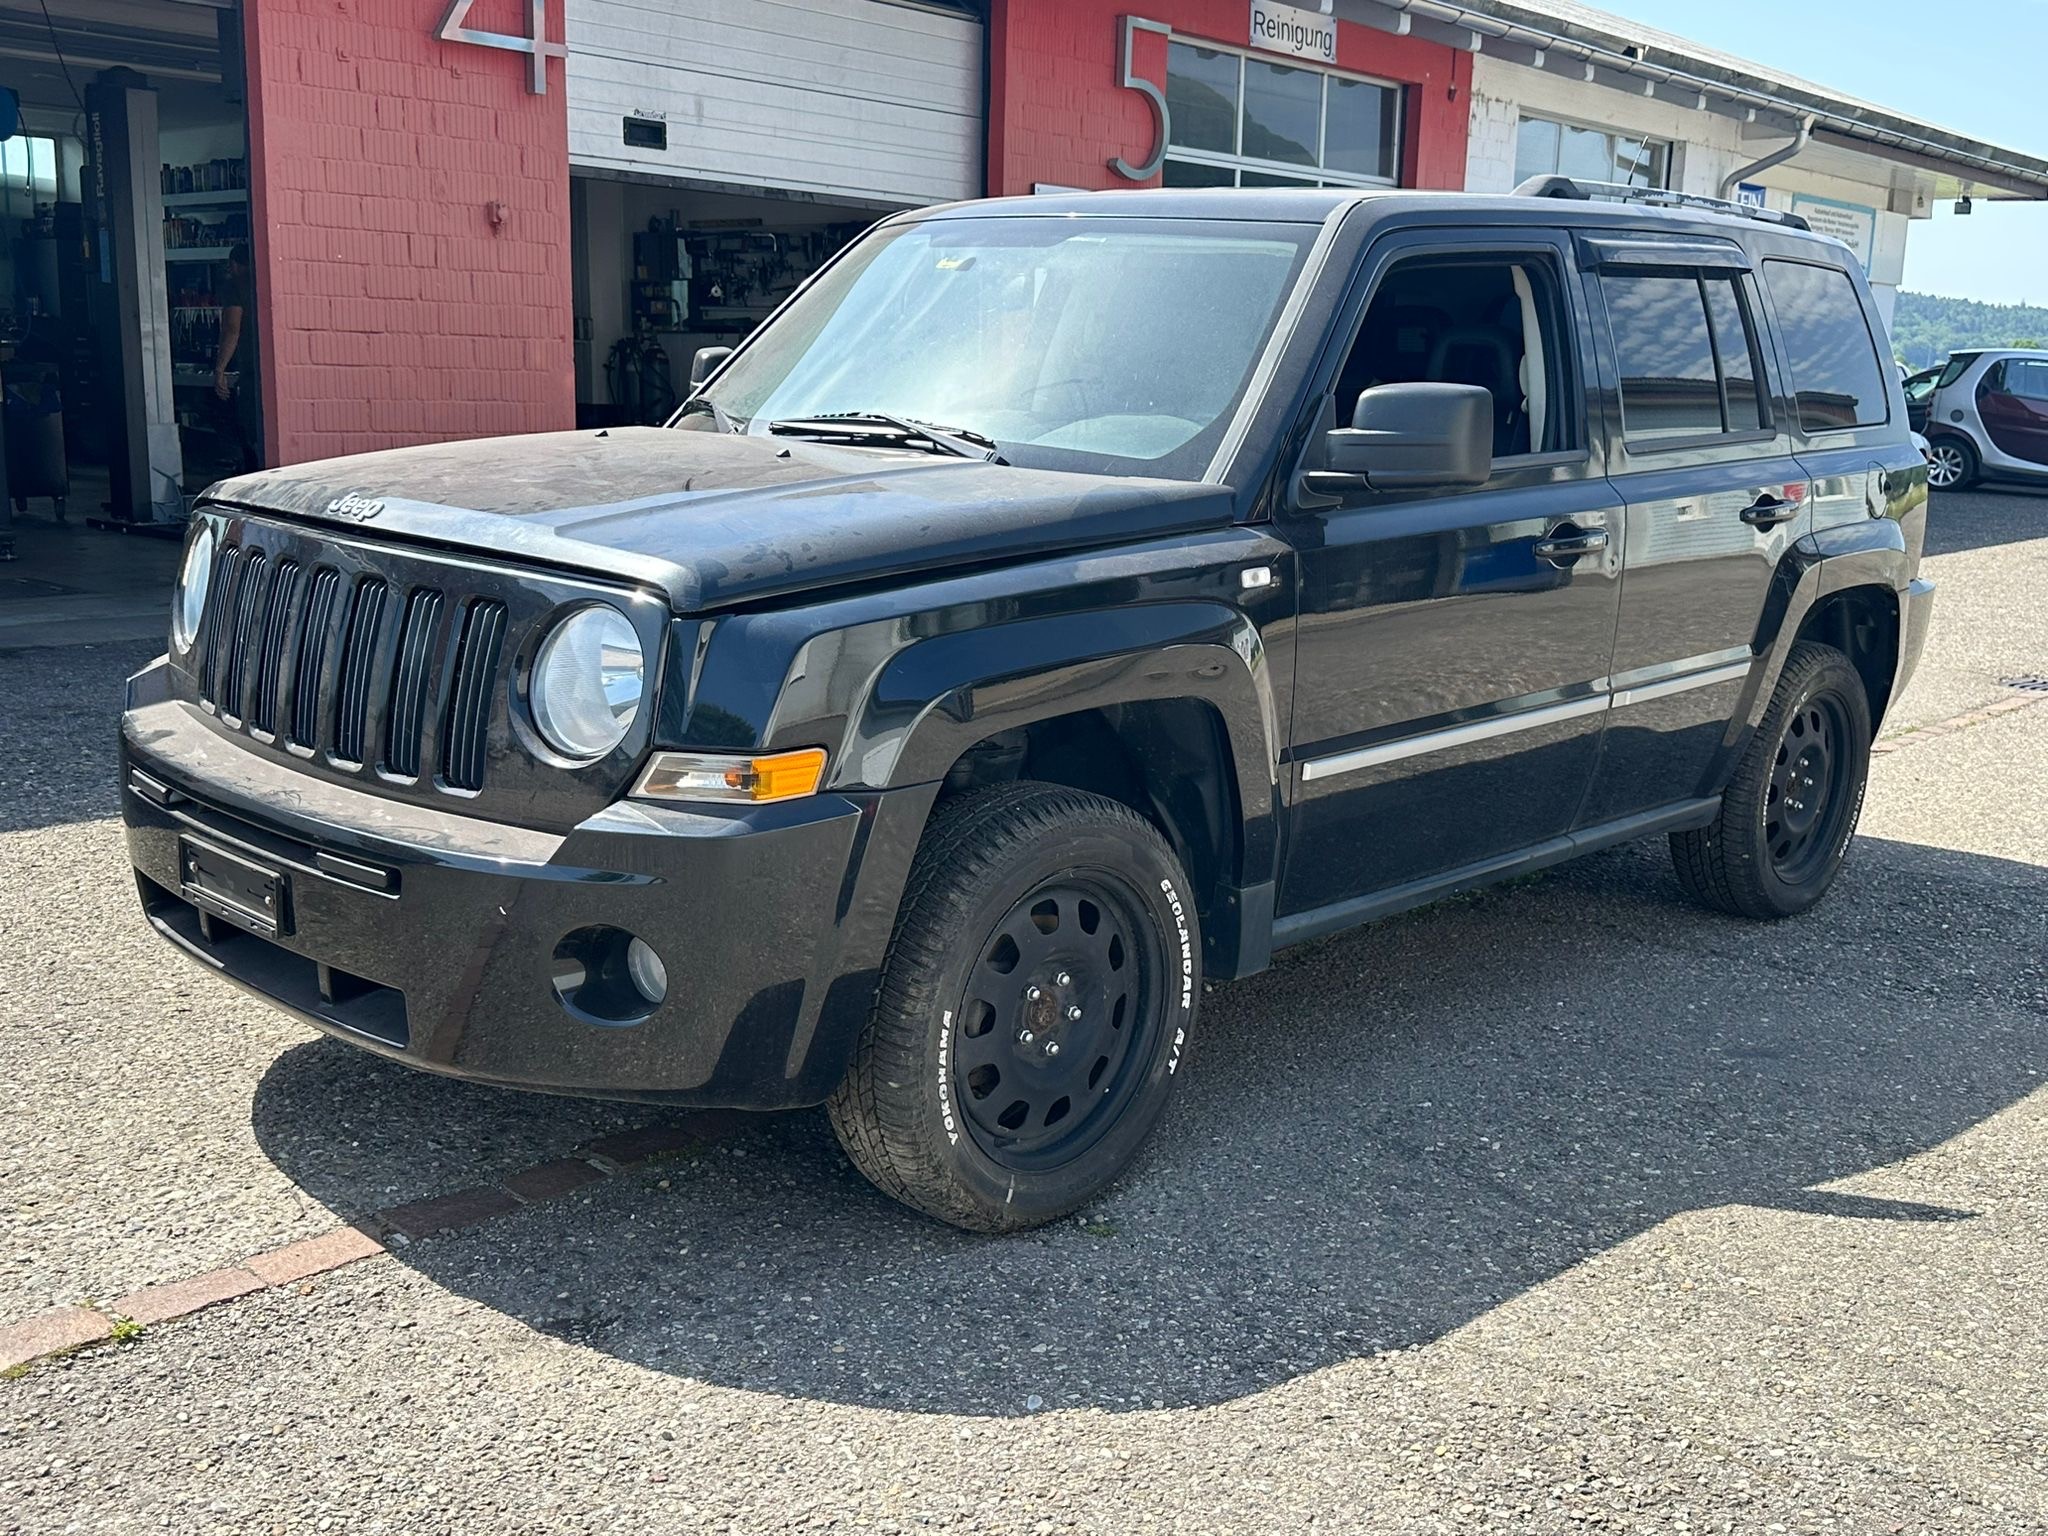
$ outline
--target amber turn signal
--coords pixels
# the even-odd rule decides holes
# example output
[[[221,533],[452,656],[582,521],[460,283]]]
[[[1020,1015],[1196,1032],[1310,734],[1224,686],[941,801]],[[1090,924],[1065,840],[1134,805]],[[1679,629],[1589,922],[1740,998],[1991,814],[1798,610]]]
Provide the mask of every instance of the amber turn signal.
[[[633,792],[636,797],[657,800],[740,802],[755,804],[798,798],[818,791],[827,761],[825,749],[811,748],[759,756],[669,752],[656,752]]]

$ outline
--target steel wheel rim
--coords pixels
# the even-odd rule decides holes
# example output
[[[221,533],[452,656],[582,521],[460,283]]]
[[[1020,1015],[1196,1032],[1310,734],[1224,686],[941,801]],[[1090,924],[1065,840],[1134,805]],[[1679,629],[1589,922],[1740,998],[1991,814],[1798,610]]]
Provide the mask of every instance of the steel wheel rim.
[[[1764,813],[1766,842],[1773,871],[1786,883],[1800,886],[1810,880],[1830,859],[1849,806],[1850,759],[1848,717],[1839,700],[1827,693],[1802,702],[1793,712],[1780,735],[1770,777]]]
[[[1961,479],[1962,471],[1962,456],[1960,450],[1948,445],[1938,445],[1931,450],[1929,458],[1929,483],[1939,489],[1950,488]]]
[[[981,1151],[1003,1167],[1022,1172],[1054,1169],[1084,1154],[1107,1134],[1143,1084],[1155,1049],[1164,965],[1164,945],[1137,892],[1116,876],[1068,873],[1042,883],[1012,906],[983,942],[950,1026],[951,1088],[970,1134]]]

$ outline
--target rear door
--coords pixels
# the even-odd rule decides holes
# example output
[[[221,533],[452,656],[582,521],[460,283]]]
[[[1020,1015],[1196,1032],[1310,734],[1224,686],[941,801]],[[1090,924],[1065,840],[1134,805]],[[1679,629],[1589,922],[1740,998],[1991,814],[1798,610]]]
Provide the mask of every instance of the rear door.
[[[1978,411],[1990,441],[2001,452],[2014,459],[2048,468],[2048,359],[2009,358],[1987,370],[1977,392]]]
[[[1610,479],[1626,505],[1625,563],[1610,682],[1613,703],[1598,771],[1578,820],[1590,827],[1699,796],[1752,661],[1752,646],[1775,569],[1792,542],[1810,527],[1807,474],[1794,457],[1789,425],[1776,403],[1751,259],[1737,242],[1723,238],[1581,238],[1582,259],[1595,271],[1606,380],[1616,407],[1608,414]]]
[[[1484,385],[1496,401],[1493,475],[1484,487],[1312,497],[1297,485],[1278,527],[1298,551],[1300,591],[1293,740],[1297,776],[1279,911],[1284,917],[1431,879],[1563,834],[1583,794],[1596,756],[1621,569],[1619,499],[1605,479],[1581,371],[1592,345],[1569,245],[1548,231],[1409,231],[1377,241],[1366,254],[1320,383],[1320,414],[1305,467],[1318,467],[1322,430],[1349,419],[1359,391],[1377,384],[1428,379]]]
[[[1813,530],[1824,539],[1828,530],[1886,515],[1888,505],[1919,473],[1921,460],[1905,425],[1903,395],[1880,340],[1885,334],[1859,278],[1818,250],[1812,259],[1771,256],[1762,262],[1762,277],[1797,456],[1812,483]]]

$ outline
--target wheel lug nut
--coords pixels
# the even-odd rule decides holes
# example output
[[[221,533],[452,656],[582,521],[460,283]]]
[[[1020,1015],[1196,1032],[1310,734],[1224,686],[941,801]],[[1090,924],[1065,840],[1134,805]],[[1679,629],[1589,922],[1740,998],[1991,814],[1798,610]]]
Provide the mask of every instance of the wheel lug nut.
[[[1042,989],[1036,985],[1027,986],[1026,995],[1027,1000],[1035,1002],[1041,999],[1043,995]]]
[[[1027,1028],[1019,1032],[1018,1040],[1020,1044],[1028,1045],[1034,1042],[1035,1036],[1033,1032]]]
[[[1066,1018],[1070,1021],[1078,1021],[1082,1016],[1082,1009],[1077,1005],[1070,1005],[1066,1011]]]
[[[1060,1045],[1055,1041],[1048,1041],[1045,1046],[1045,1054],[1049,1057],[1055,1057],[1060,1054]]]
[[[1072,979],[1070,974],[1065,971],[1061,971],[1055,978],[1056,984],[1062,987],[1070,985]]]

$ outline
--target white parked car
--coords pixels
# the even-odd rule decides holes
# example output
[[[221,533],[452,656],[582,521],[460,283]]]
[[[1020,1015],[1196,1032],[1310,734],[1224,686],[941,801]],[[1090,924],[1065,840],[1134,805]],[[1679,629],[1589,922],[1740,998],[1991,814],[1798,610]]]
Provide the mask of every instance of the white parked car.
[[[1937,490],[1963,489],[1982,480],[2048,482],[2048,352],[2015,348],[1953,353],[1942,371],[1930,401],[1924,430],[1929,442],[1930,485]]]

